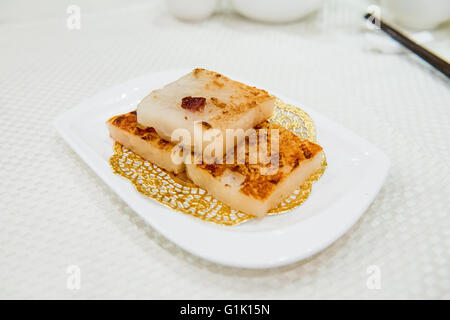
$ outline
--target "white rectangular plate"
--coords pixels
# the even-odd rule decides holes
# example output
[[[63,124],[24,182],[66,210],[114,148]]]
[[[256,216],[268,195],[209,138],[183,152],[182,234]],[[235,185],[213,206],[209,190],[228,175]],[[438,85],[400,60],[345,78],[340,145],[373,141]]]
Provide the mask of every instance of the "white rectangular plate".
[[[351,132],[299,103],[273,93],[286,103],[300,107],[309,114],[315,123],[319,145],[323,147],[327,157],[328,167],[322,178],[314,184],[311,195],[304,204],[284,214],[267,217],[261,220],[255,219],[237,226],[223,226],[201,220],[165,207],[157,202],[138,193],[129,181],[114,174],[109,164],[109,159],[113,152],[113,143],[104,123],[112,116],[134,110],[138,102],[151,91],[173,81],[191,70],[172,70],[147,75],[127,82],[100,93],[57,118],[54,123],[59,133],[90,167],[132,208],[153,227],[166,237],[184,249],[198,256],[224,265],[248,268],[266,268],[288,264],[308,257],[327,247],[341,236],[357,221],[373,200],[384,182],[389,166],[389,161],[386,155],[374,146]]]

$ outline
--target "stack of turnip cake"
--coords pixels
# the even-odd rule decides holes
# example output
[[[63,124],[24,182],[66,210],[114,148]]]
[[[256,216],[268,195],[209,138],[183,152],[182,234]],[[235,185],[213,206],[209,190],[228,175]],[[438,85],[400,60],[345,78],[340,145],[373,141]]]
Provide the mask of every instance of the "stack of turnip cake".
[[[203,69],[196,69],[174,82],[152,92],[139,103],[136,111],[113,117],[106,122],[112,138],[145,159],[168,171],[180,174],[185,171],[193,183],[206,190],[216,198],[232,208],[257,217],[264,217],[269,210],[277,206],[320,168],[322,159],[322,148],[316,144],[301,138],[284,128],[267,121],[274,111],[276,98],[264,91],[232,80],[218,73]]]

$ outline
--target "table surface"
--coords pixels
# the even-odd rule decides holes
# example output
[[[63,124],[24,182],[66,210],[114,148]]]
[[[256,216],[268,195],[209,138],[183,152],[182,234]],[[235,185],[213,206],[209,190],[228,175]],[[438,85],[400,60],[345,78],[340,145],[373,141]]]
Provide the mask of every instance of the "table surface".
[[[226,10],[201,23],[184,23],[170,17],[163,1],[99,1],[94,5],[85,0],[78,1],[81,11],[81,30],[69,30],[66,25],[68,1],[49,1],[47,6],[29,8],[31,4],[22,1],[4,1],[0,20],[0,107],[2,156],[0,162],[0,298],[236,298],[450,298],[450,183],[449,179],[450,85],[448,80],[410,54],[385,54],[367,50],[366,28],[360,17],[362,1],[327,1],[321,11],[303,21],[285,25],[269,25],[252,22]],[[390,157],[392,165],[387,181],[375,201],[351,230],[327,249],[307,260],[283,267],[258,271],[225,267],[200,259],[174,245],[151,228],[102,182],[56,133],[52,125],[53,119],[99,91],[147,73],[168,69],[199,66],[240,75],[297,100],[340,123],[375,144]],[[450,57],[449,28],[435,32],[435,40],[427,45],[445,57]],[[69,285],[73,275],[70,265],[80,270],[80,288]],[[371,286],[374,275],[380,278],[380,286]]]

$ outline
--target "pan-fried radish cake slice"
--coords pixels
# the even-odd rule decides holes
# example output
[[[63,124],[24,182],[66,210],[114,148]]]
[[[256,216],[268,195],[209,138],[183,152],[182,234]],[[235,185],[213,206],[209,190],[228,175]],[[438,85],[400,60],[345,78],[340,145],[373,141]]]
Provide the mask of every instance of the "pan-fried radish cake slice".
[[[107,126],[112,138],[145,159],[169,171],[176,173],[180,173],[184,171],[184,164],[182,163],[176,164],[172,159],[172,153],[177,151],[177,147],[175,143],[162,139],[153,128],[140,126],[137,122],[136,111],[131,112],[113,117],[106,122]]]
[[[213,163],[193,164],[186,164],[187,174],[195,184],[205,189],[212,195],[232,208],[257,217],[262,217],[271,209],[278,205],[301,185],[314,173],[321,167],[322,155],[322,147],[312,142],[301,138],[282,127],[267,122],[263,123],[255,127],[258,136],[258,140],[246,139],[244,144],[235,148],[233,156],[235,164],[230,164],[229,154],[222,164]],[[258,147],[258,153],[267,154],[266,159],[273,159],[269,162],[262,157],[255,162],[252,147],[255,143]],[[278,135],[278,152],[271,147],[272,135]],[[241,148],[245,143],[244,156],[238,161]],[[267,153],[261,151],[262,142],[265,139]],[[275,157],[277,161],[272,161]]]
[[[189,134],[189,140],[180,142],[185,146],[201,146],[201,150],[214,141],[221,143],[224,151],[234,146],[226,146],[225,140],[226,134],[226,129],[249,129],[271,117],[274,110],[276,99],[265,91],[232,80],[218,73],[202,69],[196,69],[182,77],[158,90],[154,90],[137,105],[137,118],[139,123],[145,126],[153,127],[162,138],[171,141],[172,134],[178,129],[185,129]],[[241,130],[236,136],[238,143],[243,137]]]

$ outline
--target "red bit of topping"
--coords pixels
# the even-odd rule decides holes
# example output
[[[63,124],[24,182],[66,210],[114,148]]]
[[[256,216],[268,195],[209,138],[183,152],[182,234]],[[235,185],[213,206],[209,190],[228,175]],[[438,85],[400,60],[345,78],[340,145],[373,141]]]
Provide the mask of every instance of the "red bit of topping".
[[[208,122],[202,121],[201,123],[204,128],[209,129],[212,127]]]
[[[184,109],[194,112],[203,110],[206,104],[206,98],[202,97],[194,97],[188,96],[190,97],[186,97],[182,98],[182,102],[181,107]]]

